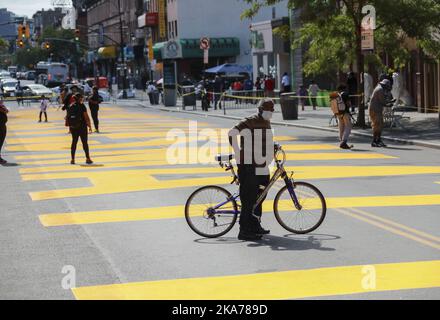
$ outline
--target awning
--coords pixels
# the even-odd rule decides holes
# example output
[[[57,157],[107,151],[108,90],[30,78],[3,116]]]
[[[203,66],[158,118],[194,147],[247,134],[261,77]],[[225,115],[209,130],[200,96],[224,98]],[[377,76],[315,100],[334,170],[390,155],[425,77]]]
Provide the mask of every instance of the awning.
[[[107,47],[102,47],[98,49],[98,57],[101,59],[113,59],[117,57],[117,51],[115,46],[105,46]]]
[[[240,42],[238,38],[230,37],[223,38],[210,38],[210,42],[209,57],[234,57],[240,55]],[[198,58],[203,59],[203,50],[200,49],[200,39],[179,39],[178,41],[182,48],[182,58]],[[155,60],[162,60],[162,51],[166,43],[167,42],[160,42],[162,43],[157,43],[153,46],[154,56]]]

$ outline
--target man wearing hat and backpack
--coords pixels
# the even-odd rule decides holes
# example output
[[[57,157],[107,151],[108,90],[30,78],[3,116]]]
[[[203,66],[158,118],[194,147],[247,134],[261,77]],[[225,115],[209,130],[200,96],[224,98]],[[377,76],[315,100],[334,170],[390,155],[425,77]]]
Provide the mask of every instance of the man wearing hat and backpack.
[[[388,104],[392,102],[393,98],[391,93],[392,87],[391,81],[387,79],[383,79],[377,86],[373,92],[370,103],[369,113],[372,125],[373,133],[373,138],[372,147],[386,147],[381,138],[383,127],[383,113],[384,109]]]

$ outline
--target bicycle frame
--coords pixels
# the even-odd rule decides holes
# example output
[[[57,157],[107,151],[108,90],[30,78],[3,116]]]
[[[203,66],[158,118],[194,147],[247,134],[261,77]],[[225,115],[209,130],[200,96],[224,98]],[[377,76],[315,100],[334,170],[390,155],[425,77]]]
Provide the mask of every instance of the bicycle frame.
[[[288,177],[286,170],[284,169],[285,157],[285,153],[280,146],[277,152],[282,152],[283,156],[283,160],[276,160],[277,169],[274,174],[270,180],[268,185],[259,195],[257,199],[256,203],[253,208],[253,213],[257,207],[262,204],[266,197],[268,193],[275,183],[281,178],[283,179],[286,185],[292,200],[297,210],[303,209],[299,202],[294,189],[294,184],[293,179]],[[239,195],[237,192],[225,201],[217,205],[211,209],[213,214],[238,214],[241,212],[237,210],[218,210],[223,206],[231,201],[239,199]],[[227,170],[231,170],[234,177],[233,183],[238,180],[233,167],[230,163],[226,166]]]

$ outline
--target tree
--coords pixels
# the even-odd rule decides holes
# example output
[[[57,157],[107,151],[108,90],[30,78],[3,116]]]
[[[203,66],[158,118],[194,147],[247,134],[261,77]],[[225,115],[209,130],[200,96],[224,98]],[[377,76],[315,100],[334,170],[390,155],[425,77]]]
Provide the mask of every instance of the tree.
[[[3,54],[7,52],[9,48],[9,43],[4,39],[0,37],[0,54]]]
[[[43,61],[47,60],[48,54],[48,52],[38,47],[29,47],[31,48],[27,48],[21,49],[16,51],[15,58],[15,63],[18,65],[31,69],[35,67],[39,61]]]
[[[48,27],[44,29],[44,30],[42,35],[40,39],[40,44],[46,41],[50,43],[50,52],[54,61],[67,62],[66,60],[69,59],[73,62],[78,62],[82,55],[82,51],[80,47],[76,45],[75,39],[75,35],[74,30],[66,29],[56,29],[52,27]]]
[[[311,74],[340,70],[347,66],[356,65],[358,73],[358,82],[364,71],[366,62],[379,61],[378,54],[385,52],[393,56],[395,65],[402,66],[410,56],[402,44],[406,38],[417,39],[421,47],[438,55],[440,44],[439,39],[434,36],[440,22],[440,4],[438,0],[301,0],[288,0],[288,7],[302,10],[300,18],[304,26],[299,30],[300,37],[294,42],[293,47],[306,43],[309,45],[304,72]],[[375,32],[376,50],[375,55],[364,56],[362,49],[362,26],[366,15],[364,9],[367,5],[373,5],[376,15],[376,28]],[[259,11],[261,7],[273,5],[283,0],[242,0],[250,4],[250,8],[243,13],[241,17],[252,17]],[[365,106],[361,105],[359,109],[358,124],[365,126]]]

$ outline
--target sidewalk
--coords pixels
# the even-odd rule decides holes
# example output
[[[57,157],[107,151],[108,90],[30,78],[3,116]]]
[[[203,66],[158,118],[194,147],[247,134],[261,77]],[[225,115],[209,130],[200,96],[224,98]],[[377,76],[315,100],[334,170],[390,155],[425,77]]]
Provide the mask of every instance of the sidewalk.
[[[410,144],[432,148],[440,149],[440,130],[439,115],[436,113],[424,114],[416,112],[406,112],[401,122],[405,129],[398,127],[384,129],[383,136],[384,140],[406,144]],[[333,132],[338,132],[338,128],[333,124],[329,124],[332,114],[329,108],[319,108],[315,111],[311,110],[311,107],[306,107],[306,111],[299,111],[299,120],[283,120],[280,105],[276,104],[275,111],[271,124],[313,129],[317,130]],[[177,107],[166,107],[162,105],[152,106],[146,101],[133,101],[133,103],[146,108],[152,108],[170,112],[194,113],[194,114],[233,119],[241,119],[256,113],[256,108],[244,109],[236,109],[218,110],[210,108],[208,112],[203,112],[199,103],[195,112],[192,107],[188,107],[184,111],[179,100]],[[371,138],[372,136],[371,128],[364,129],[354,128],[352,135],[361,136]]]

